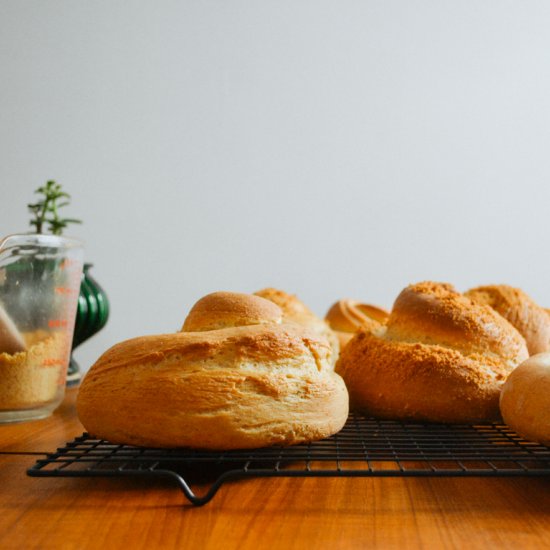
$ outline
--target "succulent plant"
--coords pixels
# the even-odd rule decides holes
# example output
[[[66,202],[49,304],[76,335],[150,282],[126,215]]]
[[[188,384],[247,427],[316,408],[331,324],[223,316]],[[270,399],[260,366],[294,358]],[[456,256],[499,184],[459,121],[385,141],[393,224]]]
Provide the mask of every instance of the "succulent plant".
[[[66,192],[62,190],[61,184],[57,183],[53,180],[48,180],[45,184],[34,191],[43,197],[36,203],[27,205],[30,212],[35,218],[30,220],[30,225],[35,227],[36,233],[43,233],[45,223],[49,225],[49,231],[55,235],[61,235],[64,229],[71,223],[80,224],[81,220],[70,218],[60,218],[58,209],[70,204],[70,195]]]

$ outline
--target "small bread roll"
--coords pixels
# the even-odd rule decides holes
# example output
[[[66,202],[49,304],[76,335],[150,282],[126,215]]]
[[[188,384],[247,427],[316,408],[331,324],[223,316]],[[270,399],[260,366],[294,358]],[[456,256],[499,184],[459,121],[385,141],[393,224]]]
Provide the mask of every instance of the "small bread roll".
[[[499,418],[499,397],[502,384],[512,369],[528,357],[525,341],[515,328],[488,306],[481,305],[460,294],[449,284],[423,282],[408,287],[402,291],[396,300],[386,325],[372,331],[362,328],[344,348],[336,367],[348,386],[351,408],[379,418],[456,423],[463,423],[491,421]]]
[[[77,398],[77,412],[82,423],[92,435],[117,443],[155,447],[188,447],[220,450],[296,444],[328,437],[342,428],[348,416],[348,395],[343,380],[335,374],[331,362],[332,351],[328,342],[306,327],[283,321],[283,312],[276,304],[254,295],[219,292],[207,296],[197,302],[189,314],[180,333],[140,337],[117,344],[101,356],[84,378]]]
[[[364,327],[370,331],[380,328],[387,320],[389,316],[389,312],[377,306],[371,305],[348,299],[344,299],[333,304],[327,313],[325,319],[333,331],[337,334],[339,341],[341,350],[345,347],[359,328]]]
[[[532,300],[527,294],[520,289],[505,285],[490,285],[475,288],[465,292],[467,296],[480,303],[490,306],[513,325],[520,333],[525,338],[530,355],[541,353],[550,350],[550,317],[546,311]]]
[[[283,320],[287,322],[294,322],[307,327],[329,342],[333,351],[332,359],[333,365],[338,357],[340,349],[339,340],[335,333],[326,322],[317,316],[301,301],[295,296],[274,288],[264,288],[254,294],[272,302],[280,307],[283,313]]]
[[[500,400],[500,407],[503,419],[510,427],[525,439],[550,446],[550,353],[543,353],[531,357],[513,371],[504,384]]]

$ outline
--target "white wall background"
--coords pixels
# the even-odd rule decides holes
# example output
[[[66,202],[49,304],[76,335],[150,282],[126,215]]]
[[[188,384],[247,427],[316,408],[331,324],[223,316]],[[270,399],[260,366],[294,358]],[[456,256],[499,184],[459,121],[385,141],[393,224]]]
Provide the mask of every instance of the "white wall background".
[[[177,330],[195,299],[214,290],[254,291],[269,284],[296,293],[320,315],[335,299],[348,296],[389,306],[404,285],[423,279],[451,281],[460,289],[483,283],[504,282],[525,288],[537,301],[550,306],[549,218],[550,186],[550,4],[545,1],[344,0],[334,1],[120,1],[0,0],[0,235],[28,230],[26,204],[34,199],[32,191],[50,177],[59,180],[74,197],[67,214],[86,221],[68,233],[85,239],[87,259],[95,264],[93,272],[110,294],[113,315],[104,331],[82,346],[77,355],[85,369],[108,347],[126,337]]]

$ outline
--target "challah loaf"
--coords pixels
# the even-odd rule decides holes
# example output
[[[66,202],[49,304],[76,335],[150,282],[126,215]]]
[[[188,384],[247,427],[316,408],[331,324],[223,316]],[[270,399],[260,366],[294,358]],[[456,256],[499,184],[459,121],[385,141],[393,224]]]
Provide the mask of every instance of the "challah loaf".
[[[283,321],[283,313],[277,305],[258,296],[220,292],[203,297],[191,310],[180,333],[135,338],[116,345],[103,354],[90,370],[82,382],[77,401],[78,416],[85,427],[92,435],[117,443],[158,447],[188,447],[220,450],[294,444],[324,438],[340,430],[348,415],[348,395],[343,381],[334,371],[330,361],[332,351],[328,343],[310,330],[297,324]]]
[[[350,405],[353,409],[381,418],[458,423],[490,421],[499,418],[498,404],[501,387],[507,375],[520,363],[528,357],[527,347],[523,338],[508,322],[489,307],[477,303],[457,292],[451,285],[431,282],[424,282],[407,287],[397,298],[386,325],[371,331],[362,328],[344,349],[336,367],[346,382],[350,395]]]

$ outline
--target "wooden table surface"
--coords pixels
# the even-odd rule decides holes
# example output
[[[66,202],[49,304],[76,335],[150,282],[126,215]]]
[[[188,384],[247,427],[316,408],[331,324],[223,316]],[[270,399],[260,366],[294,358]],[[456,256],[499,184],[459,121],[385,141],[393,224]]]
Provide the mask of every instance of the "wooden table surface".
[[[0,549],[18,549],[165,548],[223,549],[272,548],[427,548],[550,548],[550,478],[268,478],[236,481],[223,486],[211,502],[202,508],[188,505],[179,489],[169,481],[140,479],[74,478],[30,478],[25,472],[40,456],[25,453],[50,452],[84,431],[76,417],[74,405],[76,390],[70,390],[62,406],[47,420],[0,426]]]

